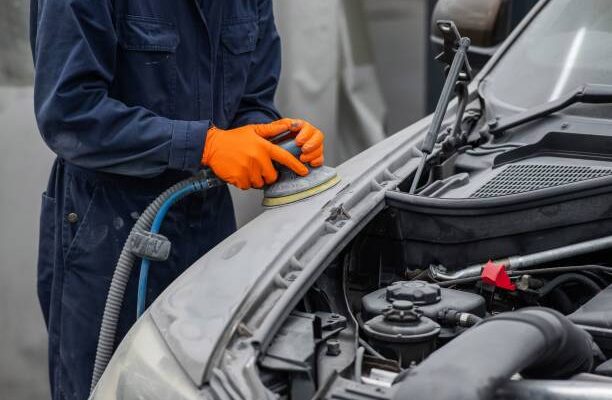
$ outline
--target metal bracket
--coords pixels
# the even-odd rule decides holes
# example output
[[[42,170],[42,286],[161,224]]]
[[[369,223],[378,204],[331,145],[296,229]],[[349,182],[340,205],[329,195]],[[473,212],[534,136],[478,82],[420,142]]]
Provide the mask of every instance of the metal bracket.
[[[343,204],[340,204],[340,205],[331,209],[330,212],[329,216],[327,217],[325,221],[335,225],[343,221],[347,220],[351,218],[350,214],[345,209]]]
[[[455,54],[461,43],[462,38],[454,22],[449,20],[438,20],[436,23],[444,39],[443,46],[443,52],[436,56],[436,60],[446,65],[445,69],[445,73],[448,74],[451,65],[455,57]],[[473,76],[472,69],[466,56],[465,58],[461,70],[458,77],[458,81],[468,82],[471,81]]]

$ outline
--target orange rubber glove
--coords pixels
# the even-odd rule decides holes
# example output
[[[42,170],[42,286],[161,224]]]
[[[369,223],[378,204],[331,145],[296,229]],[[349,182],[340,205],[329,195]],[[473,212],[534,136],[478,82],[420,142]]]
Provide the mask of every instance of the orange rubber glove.
[[[208,131],[201,163],[211,168],[214,173],[222,180],[244,190],[254,187],[261,188],[264,184],[270,184],[276,181],[278,175],[272,163],[274,161],[286,166],[299,175],[304,176],[308,174],[308,169],[290,153],[278,146],[271,143],[268,139],[290,130],[294,131],[299,128],[295,121],[288,119],[282,119],[269,124],[249,125],[229,130],[223,130],[213,127]]]
[[[298,133],[295,139],[297,145],[301,147],[302,153],[300,157],[300,161],[307,163],[314,167],[318,167],[324,164],[324,134],[317,128],[308,122],[300,120],[293,120],[290,131]]]

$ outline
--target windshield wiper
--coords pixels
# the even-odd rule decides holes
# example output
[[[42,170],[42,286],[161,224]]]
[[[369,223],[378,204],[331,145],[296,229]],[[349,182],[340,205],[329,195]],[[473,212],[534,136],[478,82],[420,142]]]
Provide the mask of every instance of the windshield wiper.
[[[539,105],[533,107],[523,112],[494,121],[489,124],[489,133],[495,135],[499,135],[507,130],[546,116],[566,108],[576,103],[593,104],[601,104],[612,103],[612,85],[596,84],[585,84],[575,89],[559,99]]]

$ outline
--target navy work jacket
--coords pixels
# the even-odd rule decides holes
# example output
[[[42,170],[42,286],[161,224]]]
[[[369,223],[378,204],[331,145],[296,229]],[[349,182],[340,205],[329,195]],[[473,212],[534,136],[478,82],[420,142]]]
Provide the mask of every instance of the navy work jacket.
[[[34,0],[32,4],[31,38],[36,69],[35,86],[35,109],[39,128],[48,146],[62,159],[79,167],[116,174],[144,177],[156,176],[168,170],[195,172],[199,169],[206,133],[211,124],[224,128],[271,121],[279,118],[273,99],[280,72],[280,40],[274,24],[271,0]]]

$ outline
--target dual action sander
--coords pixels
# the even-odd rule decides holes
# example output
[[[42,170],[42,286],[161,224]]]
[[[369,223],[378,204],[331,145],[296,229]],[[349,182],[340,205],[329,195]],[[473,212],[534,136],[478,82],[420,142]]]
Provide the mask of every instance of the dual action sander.
[[[309,174],[301,177],[288,168],[277,163],[275,163],[278,173],[278,179],[275,183],[264,188],[264,194],[263,205],[267,207],[281,206],[305,199],[320,193],[336,185],[340,180],[335,169],[326,166],[316,167],[307,166],[309,170]],[[299,159],[302,150],[294,142],[295,135],[290,132],[286,132],[271,139],[272,143],[278,145]]]

